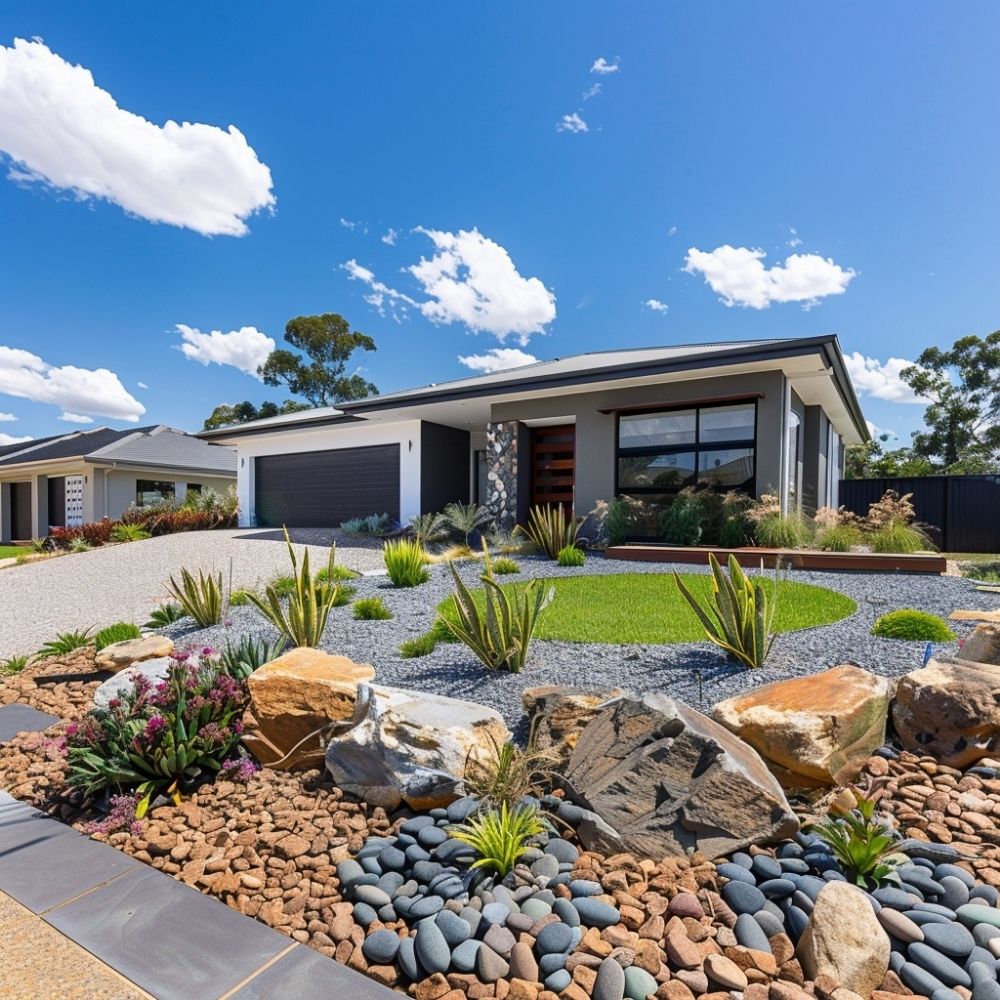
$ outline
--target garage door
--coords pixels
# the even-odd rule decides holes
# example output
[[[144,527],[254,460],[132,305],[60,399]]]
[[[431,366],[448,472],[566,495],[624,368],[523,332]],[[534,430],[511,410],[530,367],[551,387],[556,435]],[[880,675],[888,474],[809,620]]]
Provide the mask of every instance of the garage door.
[[[272,527],[335,527],[346,520],[371,514],[389,513],[394,519],[399,519],[400,479],[400,453],[398,444],[259,457],[255,459],[255,506],[257,525]]]

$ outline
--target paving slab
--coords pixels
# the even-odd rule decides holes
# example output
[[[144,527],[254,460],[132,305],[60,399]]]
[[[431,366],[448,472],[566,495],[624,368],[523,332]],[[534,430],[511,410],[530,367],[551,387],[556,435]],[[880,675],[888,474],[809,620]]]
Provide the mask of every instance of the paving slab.
[[[58,717],[39,711],[27,705],[13,703],[0,708],[0,743],[7,742],[19,733],[28,732],[40,732],[44,731],[60,721]]]

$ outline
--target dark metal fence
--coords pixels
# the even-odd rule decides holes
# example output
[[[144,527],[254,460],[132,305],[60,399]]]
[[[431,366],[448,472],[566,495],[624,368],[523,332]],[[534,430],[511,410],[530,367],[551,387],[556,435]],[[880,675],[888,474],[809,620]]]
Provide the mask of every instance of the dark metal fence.
[[[840,480],[840,503],[861,516],[866,514],[870,505],[891,488],[901,495],[911,493],[918,521],[930,526],[929,532],[941,551],[1000,553],[1000,476],[990,475],[907,477],[847,480]]]

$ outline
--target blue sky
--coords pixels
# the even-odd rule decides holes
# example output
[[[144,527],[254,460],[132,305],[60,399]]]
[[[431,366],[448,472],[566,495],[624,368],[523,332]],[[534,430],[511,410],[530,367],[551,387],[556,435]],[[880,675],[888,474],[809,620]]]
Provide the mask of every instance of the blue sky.
[[[218,402],[284,398],[244,372],[292,316],[334,310],[377,339],[379,351],[364,358],[365,374],[385,391],[469,374],[461,360],[557,356],[594,349],[837,332],[853,364],[868,419],[905,437],[921,423],[922,406],[906,402],[897,369],[925,346],[998,327],[999,200],[996,42],[1000,11],[995,5],[869,4],[436,4],[52,3],[5,3],[0,24],[0,436],[39,436],[94,424],[165,423],[194,430]]]

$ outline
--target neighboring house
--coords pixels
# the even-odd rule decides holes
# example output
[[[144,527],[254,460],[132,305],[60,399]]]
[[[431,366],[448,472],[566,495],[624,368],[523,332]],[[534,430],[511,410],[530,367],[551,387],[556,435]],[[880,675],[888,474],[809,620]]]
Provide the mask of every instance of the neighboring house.
[[[131,503],[146,504],[166,496],[182,498],[189,492],[213,489],[220,492],[232,486],[236,477],[236,455],[232,449],[216,446],[173,428],[161,425],[125,430],[102,427],[0,447],[0,542],[22,541],[47,535],[52,526],[69,526],[120,516]]]
[[[351,517],[384,512],[404,521],[416,513],[440,510],[450,500],[488,504],[503,524],[522,523],[531,504],[570,502],[579,515],[621,493],[665,502],[687,484],[703,483],[756,495],[773,490],[786,507],[836,505],[844,445],[866,441],[869,435],[835,335],[808,338],[605,351],[546,361],[499,372],[203,432],[198,436],[237,447],[241,519],[246,525],[334,526]]]

